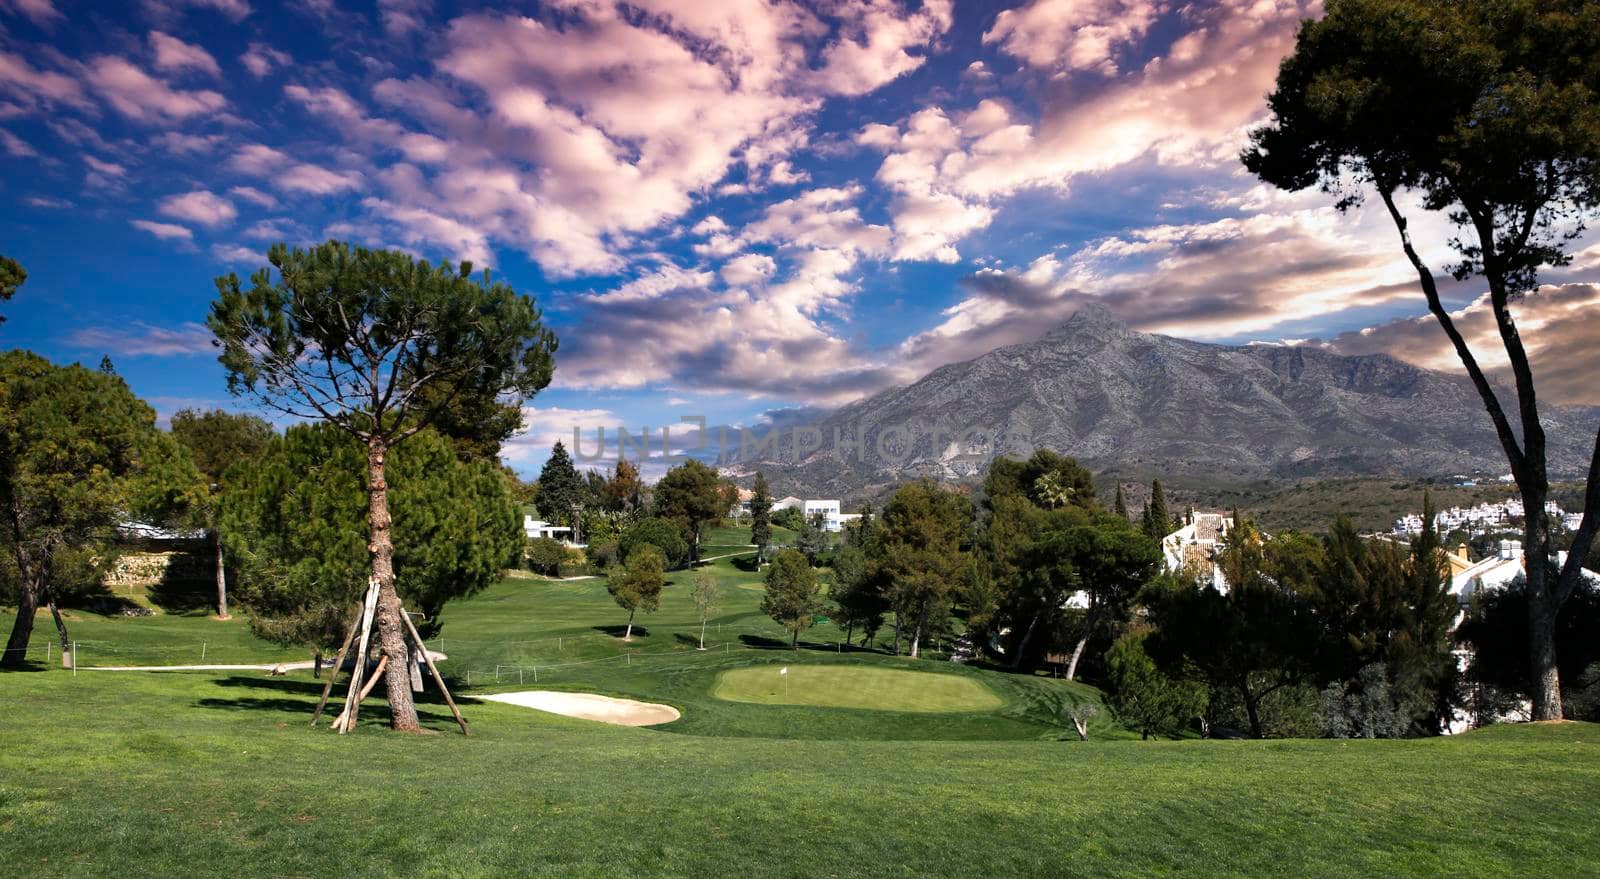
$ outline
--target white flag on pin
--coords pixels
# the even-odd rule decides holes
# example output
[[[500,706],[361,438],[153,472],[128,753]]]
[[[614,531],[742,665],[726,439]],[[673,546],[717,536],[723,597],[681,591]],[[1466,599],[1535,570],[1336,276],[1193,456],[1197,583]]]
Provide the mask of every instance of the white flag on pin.
[[[778,674],[783,675],[788,675],[789,671],[788,667],[783,667]]]

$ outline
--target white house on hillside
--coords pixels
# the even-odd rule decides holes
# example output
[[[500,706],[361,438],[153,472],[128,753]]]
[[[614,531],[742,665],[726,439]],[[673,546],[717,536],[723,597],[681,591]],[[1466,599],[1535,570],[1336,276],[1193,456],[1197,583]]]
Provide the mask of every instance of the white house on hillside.
[[[1165,566],[1168,571],[1175,572],[1191,569],[1220,592],[1228,592],[1228,582],[1214,560],[1214,556],[1234,525],[1231,514],[1196,512],[1190,523],[1163,538],[1162,545]]]
[[[804,502],[799,498],[792,496],[788,496],[773,503],[770,510],[775,511],[790,508],[799,509],[803,507]]]
[[[824,531],[836,533],[842,531],[841,508],[841,502],[837,500],[804,500],[802,510],[803,514],[808,521],[814,521],[817,517],[821,517],[821,527]]]
[[[543,520],[536,519],[530,515],[523,515],[523,526],[525,534],[529,539],[540,538],[545,538],[558,540],[569,546],[579,546],[570,540],[571,529],[563,526],[557,526]]]

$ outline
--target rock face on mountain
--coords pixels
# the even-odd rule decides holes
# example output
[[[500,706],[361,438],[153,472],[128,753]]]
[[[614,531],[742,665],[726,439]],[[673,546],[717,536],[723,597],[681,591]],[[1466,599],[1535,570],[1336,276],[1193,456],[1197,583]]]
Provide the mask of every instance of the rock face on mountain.
[[[973,360],[941,367],[909,386],[891,389],[837,410],[815,422],[815,433],[785,429],[775,449],[733,451],[724,464],[737,472],[763,468],[793,490],[854,497],[914,475],[959,478],[975,475],[996,455],[1025,455],[1038,447],[1074,456],[1091,469],[1186,475],[1218,480],[1341,475],[1437,476],[1501,473],[1508,469],[1480,400],[1466,378],[1418,368],[1384,355],[1345,356],[1316,348],[1265,345],[1223,346],[1131,331],[1101,306],[1089,306],[1036,342],[997,349]],[[1585,470],[1600,411],[1544,407],[1553,477]]]

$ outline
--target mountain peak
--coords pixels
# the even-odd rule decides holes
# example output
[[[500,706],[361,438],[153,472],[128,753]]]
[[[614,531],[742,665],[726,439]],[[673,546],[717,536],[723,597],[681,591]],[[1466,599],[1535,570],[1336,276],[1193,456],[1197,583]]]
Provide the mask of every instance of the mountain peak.
[[[1083,337],[1091,337],[1099,339],[1127,334],[1130,330],[1124,322],[1116,316],[1108,306],[1098,301],[1089,301],[1082,304],[1073,315],[1046,334],[1046,338]]]

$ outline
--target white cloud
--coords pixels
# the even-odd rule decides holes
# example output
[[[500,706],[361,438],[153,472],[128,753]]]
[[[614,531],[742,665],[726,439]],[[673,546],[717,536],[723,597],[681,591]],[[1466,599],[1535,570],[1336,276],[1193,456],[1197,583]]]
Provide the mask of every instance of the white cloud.
[[[334,171],[309,163],[298,163],[274,177],[272,183],[285,190],[321,195],[330,194],[359,188],[362,184],[362,175],[355,171]]]
[[[228,189],[231,194],[262,207],[270,209],[277,207],[279,201],[270,194],[250,186],[235,186]]]
[[[720,274],[725,283],[731,286],[745,286],[762,284],[776,272],[776,263],[771,257],[764,254],[751,253],[740,256],[730,261],[722,267]]]
[[[162,214],[211,228],[215,228],[229,224],[237,217],[237,210],[230,201],[206,190],[195,190],[187,193],[170,196],[160,202],[158,209]]]
[[[191,230],[181,225],[144,220],[134,220],[130,223],[135,227],[147,232],[163,240],[179,240],[188,242],[193,240],[193,234]]]
[[[136,320],[123,328],[93,327],[77,330],[68,337],[68,343],[77,348],[126,356],[147,356],[164,357],[200,355],[214,352],[212,332],[202,324],[186,322],[174,327],[163,327]]]
[[[261,252],[240,245],[220,243],[212,246],[211,251],[213,257],[222,262],[248,266],[253,269],[265,264],[265,257]]]

